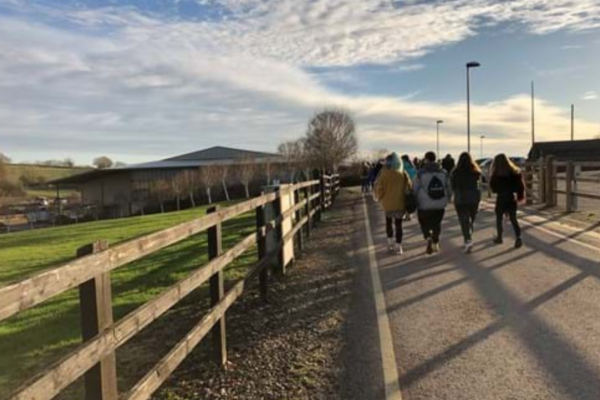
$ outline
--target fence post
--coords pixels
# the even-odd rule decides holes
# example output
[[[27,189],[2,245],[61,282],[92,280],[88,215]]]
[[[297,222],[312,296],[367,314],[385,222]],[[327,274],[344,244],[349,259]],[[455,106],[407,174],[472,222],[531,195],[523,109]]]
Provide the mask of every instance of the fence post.
[[[213,355],[213,359],[218,365],[223,366],[227,363],[226,321],[224,315],[220,320],[216,322],[211,331]],[[207,230],[208,238],[208,254],[209,260],[217,258],[222,252],[222,225],[220,222]],[[222,269],[210,278],[210,300],[211,308],[215,306],[224,298],[224,274]],[[213,206],[207,209],[207,214],[218,212],[218,206]]]
[[[573,190],[574,168],[573,161],[567,161],[566,172],[566,212],[573,212],[573,197],[574,199]]]
[[[533,168],[531,164],[527,163],[526,166],[525,170],[526,196],[526,204],[530,206],[533,202],[532,196],[533,190]]]
[[[99,275],[79,285],[80,308],[81,314],[81,326],[82,338],[84,342],[91,339],[113,324],[113,316],[110,272]],[[85,400],[118,400],[118,395],[115,352],[113,351],[86,373],[84,378]],[[77,257],[83,257],[106,250],[108,246],[108,241],[99,241],[77,249]]]
[[[303,240],[303,229],[298,229],[296,237],[297,235],[298,248],[300,252],[302,251],[304,247]],[[298,189],[294,190],[294,204],[297,205],[300,203],[300,191],[301,190]],[[302,213],[300,208],[295,212],[296,218],[296,223],[299,224],[302,218]]]
[[[554,157],[549,155],[546,159],[546,206],[552,207],[556,205],[554,201],[554,178],[555,180],[554,173]]]
[[[578,206],[578,202],[579,198],[576,194],[578,191],[578,184],[577,179],[581,174],[582,169],[581,165],[575,165],[574,163],[573,178],[573,190],[575,194],[574,195],[572,199],[572,207],[573,211],[578,211],[579,207]]]
[[[256,208],[257,243],[258,258],[259,262],[264,258],[267,253],[267,248],[266,231],[262,232],[266,224],[265,217],[265,209],[263,205]],[[268,300],[268,274],[269,268],[266,266],[262,268],[259,274],[259,283],[261,299],[266,303]],[[264,196],[264,193],[260,194]]]
[[[274,220],[277,221],[275,230],[276,234],[275,243],[281,244],[278,254],[276,267],[275,272],[280,274],[285,275],[286,271],[285,259],[284,254],[285,243],[283,243],[283,219],[281,219],[282,211],[282,199],[281,190],[279,187],[277,190],[278,195],[277,199],[273,202]]]
[[[305,213],[308,219],[306,225],[306,239],[310,238],[311,233],[311,229],[312,219],[310,214],[311,212],[311,202],[310,197],[312,194],[312,189],[311,191],[312,186],[304,188],[304,194],[307,201],[307,202],[305,206]]]
[[[322,218],[322,214],[324,210],[325,198],[325,180],[324,175],[321,175],[319,185],[319,194],[320,192],[319,201],[319,209],[316,216],[316,222],[320,222]]]
[[[546,193],[545,184],[546,180],[545,169],[545,159],[542,157],[539,158],[538,173],[538,193],[539,203],[543,205],[546,201]]]

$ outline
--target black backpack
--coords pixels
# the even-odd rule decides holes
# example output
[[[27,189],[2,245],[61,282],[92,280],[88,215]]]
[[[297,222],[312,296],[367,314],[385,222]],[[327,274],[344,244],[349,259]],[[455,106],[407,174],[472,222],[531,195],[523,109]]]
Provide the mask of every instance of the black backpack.
[[[435,174],[433,174],[432,178],[431,178],[427,187],[427,193],[430,198],[434,200],[438,200],[443,199],[446,195],[445,185],[439,177]]]

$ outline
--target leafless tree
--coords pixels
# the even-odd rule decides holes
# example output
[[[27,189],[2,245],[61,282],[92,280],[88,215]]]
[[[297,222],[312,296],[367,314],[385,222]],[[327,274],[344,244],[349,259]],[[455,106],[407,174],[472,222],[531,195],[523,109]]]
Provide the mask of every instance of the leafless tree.
[[[183,172],[179,172],[170,182],[172,194],[175,196],[177,209],[179,212],[181,209],[181,199],[183,194],[187,192],[187,188],[188,182],[187,178]]]
[[[185,192],[187,193],[193,208],[196,208],[195,195],[199,189],[200,183],[199,181],[198,170],[186,170],[181,173],[182,180],[185,182],[182,182]]]
[[[93,160],[93,164],[96,168],[101,169],[106,169],[112,167],[114,163],[113,162],[110,158],[105,156],[100,156],[102,157],[98,157]]]
[[[225,196],[227,201],[230,201],[230,196],[228,190],[228,186],[230,167],[227,165],[220,165],[219,168],[220,179]]]
[[[285,164],[286,172],[289,177],[290,183],[294,183],[297,173],[301,170],[305,168],[306,164],[304,149],[305,144],[303,139],[298,139],[296,140],[288,141],[281,143],[278,147],[278,152],[282,157]]]
[[[238,165],[236,174],[238,179],[243,185],[245,189],[246,198],[250,198],[249,186],[252,181],[256,176],[257,172],[257,164],[255,159],[251,158],[244,158]]]
[[[207,165],[199,168],[199,179],[206,192],[209,204],[212,204],[212,197],[211,190],[216,184],[220,179],[220,174],[219,167],[215,165]]]
[[[309,158],[313,165],[322,169],[328,169],[334,172],[342,162],[356,153],[358,146],[355,123],[349,114],[345,111],[338,109],[327,109],[313,116],[309,123],[306,135],[305,150]]]
[[[164,203],[170,198],[172,193],[170,184],[165,180],[158,180],[150,183],[150,193],[151,197],[157,201],[161,209],[161,213],[165,213]]]

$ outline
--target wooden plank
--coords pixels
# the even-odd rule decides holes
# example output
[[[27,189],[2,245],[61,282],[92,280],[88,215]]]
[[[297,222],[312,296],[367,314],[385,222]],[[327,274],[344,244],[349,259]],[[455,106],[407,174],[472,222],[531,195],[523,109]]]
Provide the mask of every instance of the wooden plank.
[[[143,329],[162,315],[174,305],[209,279],[215,273],[223,268],[256,243],[256,233],[246,237],[216,259],[208,263],[195,271],[188,277],[172,286],[160,295],[132,312],[119,321],[111,328],[104,331],[91,340],[79,346],[71,353],[52,365],[46,370],[15,391],[9,398],[13,400],[49,400],[88,370],[107,354],[121,346]]]
[[[148,373],[135,385],[125,397],[126,400],[144,400],[149,399],[152,395],[193,350],[208,333],[215,324],[220,320],[224,318],[225,313],[243,292],[245,285],[245,279],[234,286],[216,306],[212,308],[208,314],[204,316],[184,338]]]
[[[573,195],[577,197],[585,198],[589,199],[600,200],[600,195],[596,195],[588,193],[577,192],[573,192]]]
[[[105,273],[197,234],[221,222],[228,220],[277,199],[279,195],[276,191],[224,209],[198,219],[180,224],[171,228],[120,244],[107,250],[65,263],[61,266],[38,274],[33,277],[5,287],[0,288],[0,321],[36,305],[65,291],[76,287],[100,274]]]
[[[268,302],[268,269],[264,268],[261,272],[259,276],[259,287],[261,298],[264,302]],[[266,234],[266,229],[265,234],[257,236],[257,240],[258,260],[262,260],[265,256],[267,251]],[[256,220],[257,230],[260,231],[264,228],[266,228],[265,223],[265,213],[264,206],[256,208]]]
[[[104,273],[86,282],[82,283],[79,287],[82,338],[83,342],[90,340],[113,324],[113,311],[110,273]],[[85,400],[117,400],[118,396],[115,351],[113,351],[104,357],[86,373],[84,378]],[[106,250],[108,246],[108,241],[101,241],[84,246],[77,250],[77,257],[82,257]]]
[[[157,390],[201,341],[216,322],[218,320],[224,316],[226,312],[231,306],[242,294],[249,280],[266,268],[271,258],[277,256],[284,242],[280,241],[275,249],[252,267],[244,279],[235,284],[227,293],[221,302],[211,309],[206,316],[202,318],[198,324],[148,373],[134,386],[124,398],[126,400],[147,400]]]
[[[292,207],[281,214],[281,219],[283,220],[288,218],[296,214],[300,209],[304,208],[305,205],[307,201],[306,199],[299,201]]]
[[[214,325],[211,332],[212,339],[213,357],[214,362],[221,366],[226,365],[227,361],[226,321],[224,315]],[[208,251],[209,261],[218,258],[222,253],[222,224],[220,223],[208,229],[207,233],[208,237]],[[210,279],[210,291],[211,307],[215,307],[224,297],[224,273],[222,269],[214,274]],[[218,211],[218,207],[215,206],[208,209],[206,213],[214,213]]]
[[[295,218],[297,223],[301,220],[302,216],[300,211],[304,206],[305,201],[300,202],[300,191],[298,190],[294,192],[294,200],[296,204],[291,208],[296,210]],[[302,252],[304,245],[304,239],[302,234],[302,230],[300,229],[296,237],[299,252]]]

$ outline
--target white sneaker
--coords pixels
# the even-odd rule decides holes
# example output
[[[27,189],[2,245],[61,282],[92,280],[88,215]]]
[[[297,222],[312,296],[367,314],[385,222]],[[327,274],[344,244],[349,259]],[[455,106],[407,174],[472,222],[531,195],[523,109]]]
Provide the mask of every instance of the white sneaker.
[[[398,255],[402,255],[403,253],[403,248],[401,244],[396,244],[395,247],[395,253]]]
[[[388,244],[387,249],[388,247],[388,251],[394,251],[395,246],[393,238],[387,238]]]
[[[471,241],[467,241],[465,244],[464,252],[467,253],[471,253],[473,245],[473,242]]]

